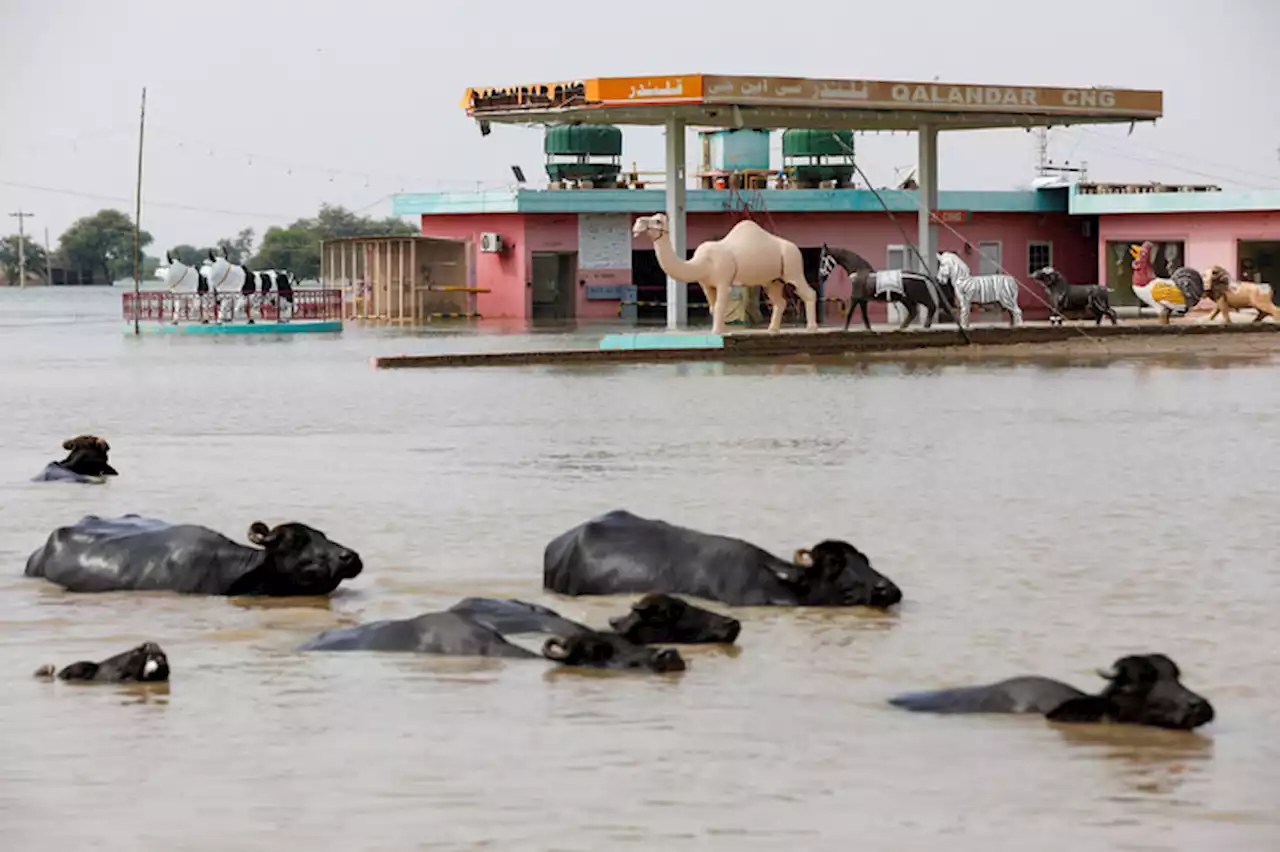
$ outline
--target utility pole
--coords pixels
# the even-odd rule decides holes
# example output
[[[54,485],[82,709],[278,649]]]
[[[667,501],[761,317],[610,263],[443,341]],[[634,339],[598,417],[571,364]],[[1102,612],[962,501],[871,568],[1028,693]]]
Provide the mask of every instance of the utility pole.
[[[141,310],[140,297],[141,263],[140,232],[141,200],[143,160],[143,147],[145,124],[146,88],[142,87],[141,99],[136,195],[135,216],[134,289],[134,332],[136,337],[140,332],[139,327],[139,319]]]
[[[34,218],[34,214],[25,212],[21,209],[8,215],[18,218],[19,228],[18,255],[19,255],[19,284],[20,288],[25,288],[26,280],[25,237],[24,219],[30,217]]]
[[[49,245],[49,235],[47,226],[44,230],[44,239],[46,255],[46,286],[53,287],[51,268],[51,253]]]
[[[1049,127],[1044,127],[1035,128],[1037,155],[1037,172],[1041,177],[1045,177],[1051,172],[1079,174],[1082,180],[1088,180],[1087,162],[1082,162],[1080,167],[1071,167],[1070,161],[1066,161],[1064,165],[1055,165],[1049,158]]]

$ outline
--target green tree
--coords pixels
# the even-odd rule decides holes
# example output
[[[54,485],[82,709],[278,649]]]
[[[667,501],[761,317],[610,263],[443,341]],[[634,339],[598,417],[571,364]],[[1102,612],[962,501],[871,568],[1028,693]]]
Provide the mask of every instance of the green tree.
[[[19,239],[18,234],[0,238],[0,269],[3,273],[5,280],[14,284],[19,284]],[[45,250],[28,236],[23,236],[22,241],[25,252],[26,269],[29,276],[34,273],[43,279],[45,275],[46,255]]]
[[[289,270],[301,279],[318,277],[320,261],[318,239],[309,229],[292,226],[288,228],[273,227],[268,229],[264,235],[262,243],[251,265],[255,269],[266,269]]]
[[[188,244],[181,244],[169,250],[168,255],[187,266],[198,268],[203,261],[207,259],[209,248],[197,248]]]
[[[265,233],[257,254],[250,265],[256,269],[288,269],[301,278],[315,278],[320,272],[320,243],[325,240],[343,237],[376,236],[413,236],[420,232],[410,224],[396,216],[379,219],[360,216],[340,206],[327,205],[322,205],[315,217],[297,220],[286,228],[273,227]]]
[[[82,218],[73,223],[60,238],[59,252],[73,268],[88,270],[104,276],[106,283],[133,276],[135,259],[134,251],[135,239],[133,220],[126,214],[117,210],[105,209],[92,216]],[[140,235],[140,246],[144,248],[154,240],[148,232],[142,231]]]

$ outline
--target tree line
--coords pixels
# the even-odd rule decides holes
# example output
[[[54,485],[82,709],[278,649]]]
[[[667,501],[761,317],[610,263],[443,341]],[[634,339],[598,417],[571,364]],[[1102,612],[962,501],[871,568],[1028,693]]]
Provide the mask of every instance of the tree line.
[[[235,236],[220,240],[213,246],[182,244],[164,249],[156,247],[159,256],[150,256],[146,251],[155,241],[145,229],[140,233],[140,263],[144,280],[153,277],[167,251],[185,264],[197,266],[208,257],[210,249],[225,255],[234,263],[246,264],[252,269],[288,269],[301,279],[319,277],[321,241],[344,237],[385,236],[410,236],[419,233],[412,225],[394,216],[381,219],[361,216],[342,207],[325,204],[314,217],[299,219],[286,227],[273,226],[267,229],[258,245],[254,228],[243,228]],[[105,209],[76,221],[61,235],[49,261],[52,267],[82,272],[102,284],[133,277],[135,238],[133,218],[119,210]],[[19,266],[19,236],[0,237],[0,268],[9,282],[17,282]],[[28,274],[43,278],[46,270],[46,249],[28,236],[23,243]]]

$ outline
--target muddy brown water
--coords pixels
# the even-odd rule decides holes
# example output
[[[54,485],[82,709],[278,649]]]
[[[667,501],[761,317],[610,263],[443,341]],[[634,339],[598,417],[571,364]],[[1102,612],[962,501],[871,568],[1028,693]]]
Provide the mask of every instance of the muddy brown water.
[[[1280,500],[1280,439],[1275,416],[1280,367],[1272,357],[1205,365],[1181,360],[935,364],[679,365],[389,372],[370,369],[370,354],[584,344],[583,336],[368,332],[352,327],[338,340],[131,340],[121,334],[118,291],[0,293],[0,847],[7,850],[550,849],[1257,849],[1280,849],[1280,684],[1276,515]],[[540,662],[294,652],[320,629],[442,608],[469,594],[524,597],[598,625],[629,599],[557,599],[540,591],[542,548],[555,533],[613,507],[748,538],[781,554],[832,535],[854,540],[907,595],[899,611],[745,610],[739,647],[686,649],[689,669],[677,677],[582,675]],[[21,575],[26,556],[59,524],[127,511],[205,524],[240,539],[252,521],[304,520],[363,553],[366,573],[330,599],[261,602],[152,595],[70,595]],[[1149,649],[1174,656],[1188,685],[1214,701],[1219,718],[1194,735],[1109,726],[1053,726],[1037,718],[914,716],[884,703],[894,692],[1040,672],[1095,689],[1094,667]],[[163,644],[174,670],[168,687],[146,689],[36,682],[37,665],[103,658],[147,638]],[[100,488],[28,483],[65,438],[85,430],[108,436],[121,477]]]

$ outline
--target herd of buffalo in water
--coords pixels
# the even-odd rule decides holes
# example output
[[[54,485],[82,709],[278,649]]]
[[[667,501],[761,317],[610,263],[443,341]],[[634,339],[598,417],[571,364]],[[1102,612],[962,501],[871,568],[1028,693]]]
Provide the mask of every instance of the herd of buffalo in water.
[[[549,608],[513,599],[468,597],[444,611],[327,630],[301,645],[300,651],[375,651],[520,658],[539,657],[506,637],[523,634],[546,634],[540,656],[560,665],[663,673],[684,671],[687,663],[672,645],[736,642],[741,628],[739,620],[695,606],[677,594],[735,606],[893,607],[904,597],[897,585],[874,569],[866,555],[847,542],[827,539],[785,560],[745,541],[614,511],[577,525],[548,542],[544,552],[543,588],[565,596],[640,594],[630,611],[609,621],[609,629],[597,629],[566,619]],[[45,579],[71,592],[158,591],[211,596],[324,596],[363,572],[360,554],[302,523],[251,524],[246,547],[209,528],[128,515],[110,520],[91,515],[54,530],[26,562],[25,576]],[[1178,666],[1163,653],[1120,657],[1102,676],[1107,685],[1095,695],[1046,677],[1022,676],[984,685],[904,693],[888,699],[892,705],[913,711],[943,713],[1032,713],[1057,722],[1112,722],[1191,730],[1214,719],[1212,704],[1181,684]],[[164,682],[171,676],[167,656],[157,643],[148,642],[100,662],[75,662],[59,670],[45,665],[36,675],[77,681]],[[109,444],[97,436],[83,435],[64,442],[67,458],[49,463],[36,481],[98,483],[118,474],[108,462]]]

